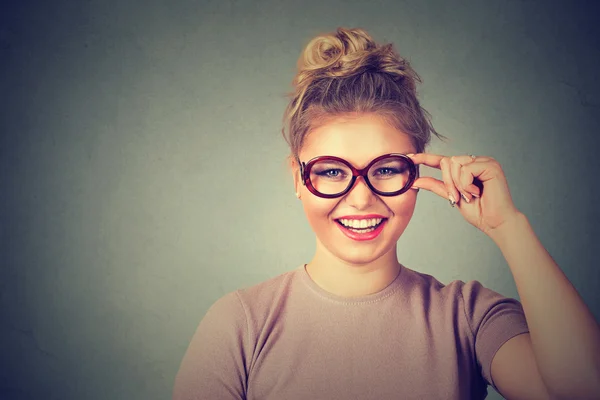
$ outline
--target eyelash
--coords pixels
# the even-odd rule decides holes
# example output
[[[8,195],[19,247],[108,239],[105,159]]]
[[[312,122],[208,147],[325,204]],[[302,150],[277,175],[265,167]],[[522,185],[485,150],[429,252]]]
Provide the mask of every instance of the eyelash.
[[[391,171],[390,173],[400,174],[404,172],[405,172],[406,169],[401,169],[401,170],[396,168],[388,167],[384,167],[380,168],[376,171],[386,170]]]
[[[323,176],[334,177],[338,177],[339,175],[335,176],[330,175],[327,173],[334,171],[339,172],[340,176],[341,175],[343,175],[343,173],[341,170],[337,169],[329,169],[327,170],[321,171],[316,173],[316,175]]]

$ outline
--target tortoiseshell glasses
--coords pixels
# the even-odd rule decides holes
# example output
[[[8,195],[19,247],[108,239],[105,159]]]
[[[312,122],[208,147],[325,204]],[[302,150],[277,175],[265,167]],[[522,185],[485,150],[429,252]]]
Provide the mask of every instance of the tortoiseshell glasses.
[[[409,157],[403,154],[392,153],[377,157],[373,160],[363,169],[357,169],[347,161],[341,158],[333,156],[318,156],[305,163],[297,160],[300,166],[301,180],[311,193],[321,198],[335,198],[345,195],[353,186],[358,177],[362,176],[369,188],[375,193],[382,196],[396,196],[405,192],[410,188],[417,176],[417,167]]]

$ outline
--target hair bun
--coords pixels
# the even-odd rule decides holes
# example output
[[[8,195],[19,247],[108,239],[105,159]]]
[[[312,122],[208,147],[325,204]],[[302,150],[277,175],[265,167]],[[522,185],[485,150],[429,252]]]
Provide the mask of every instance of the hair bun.
[[[391,44],[378,46],[370,35],[360,28],[349,29],[339,27],[336,32],[317,36],[309,42],[298,60],[298,72],[294,81],[294,86],[301,86],[320,78],[335,77],[345,77],[368,71],[386,73],[397,79],[405,80],[405,83],[414,90],[415,82],[420,79],[409,66],[407,62],[396,53]],[[406,77],[413,78],[406,81]]]
[[[350,29],[338,28],[335,34],[328,34],[319,36],[313,39],[307,46],[303,54],[300,58],[298,68],[306,70],[327,68],[339,63],[342,57],[346,56],[352,53],[370,50],[377,47],[367,33],[360,29]]]

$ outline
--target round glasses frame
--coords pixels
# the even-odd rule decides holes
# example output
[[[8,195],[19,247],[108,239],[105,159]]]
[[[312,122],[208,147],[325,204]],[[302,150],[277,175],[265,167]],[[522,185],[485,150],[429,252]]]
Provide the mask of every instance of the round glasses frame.
[[[363,169],[358,169],[353,166],[347,161],[341,158],[333,156],[319,156],[312,159],[305,163],[297,160],[300,167],[300,171],[302,183],[312,193],[316,196],[323,198],[335,198],[343,196],[351,190],[358,177],[362,176],[365,182],[372,191],[378,195],[391,197],[399,195],[405,192],[410,188],[417,176],[417,168],[412,159],[404,154],[396,153],[390,153],[378,157],[373,160]],[[393,156],[403,158],[407,162],[409,170],[409,179],[403,188],[394,192],[382,192],[373,187],[368,178],[368,171],[374,164],[383,159]],[[344,191],[337,194],[325,194],[318,192],[316,188],[312,185],[310,178],[310,172],[314,164],[321,161],[336,161],[345,164],[352,172],[352,177],[347,187]]]

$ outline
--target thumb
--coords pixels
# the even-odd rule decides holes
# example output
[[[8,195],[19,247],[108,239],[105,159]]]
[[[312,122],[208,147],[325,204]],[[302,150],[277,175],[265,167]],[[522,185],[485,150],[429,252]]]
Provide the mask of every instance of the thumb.
[[[444,183],[437,179],[430,177],[420,177],[415,180],[411,188],[413,189],[420,188],[430,191],[447,200],[447,190]]]

